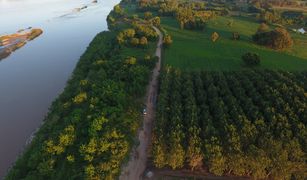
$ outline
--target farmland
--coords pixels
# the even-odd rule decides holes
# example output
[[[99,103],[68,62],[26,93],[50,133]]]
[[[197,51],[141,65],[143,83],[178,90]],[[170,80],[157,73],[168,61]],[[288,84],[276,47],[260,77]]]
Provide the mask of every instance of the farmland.
[[[167,167],[178,169],[188,166],[193,170],[197,170],[207,167],[212,174],[220,175],[250,176],[257,179],[268,178],[268,177],[277,179],[294,177],[298,179],[304,177],[306,147],[307,143],[306,115],[307,109],[304,83],[307,79],[306,73],[292,73],[280,71],[262,70],[227,72],[186,72],[168,67],[162,74],[155,130],[154,133],[153,162],[155,166],[160,168]]]
[[[291,70],[307,70],[307,56],[305,48],[307,41],[307,36],[296,34],[292,34],[296,42],[293,48],[285,52],[280,52],[256,45],[251,40],[251,36],[257,31],[258,25],[260,24],[251,19],[242,17],[218,17],[215,19],[209,21],[204,31],[180,30],[177,21],[173,18],[166,17],[162,19],[162,26],[173,38],[173,45],[164,51],[165,64],[180,68],[194,70],[238,70],[243,69],[241,57],[244,53],[249,51],[258,53],[262,59],[261,68]],[[218,32],[221,38],[215,43],[211,41],[210,36],[212,32]],[[241,35],[241,39],[236,41],[231,39],[233,32],[237,32]],[[229,21],[233,21],[232,28],[227,25]]]
[[[269,22],[264,23],[254,16],[231,16],[225,6],[219,2],[210,4],[197,1],[178,1],[174,0],[158,1],[137,1],[123,0],[120,4],[115,6],[107,19],[110,31],[101,32],[94,39],[82,56],[65,90],[53,104],[44,123],[29,146],[6,177],[8,179],[116,179],[124,176],[137,178],[144,174],[142,169],[132,169],[147,161],[147,168],[153,167],[156,171],[186,170],[192,175],[196,170],[200,177],[231,176],[245,177],[257,179],[302,179],[306,178],[307,129],[307,87],[307,67],[306,36],[290,32],[285,28]],[[249,58],[260,61],[249,67]],[[260,44],[253,37],[254,33],[260,36]],[[161,48],[163,65],[160,73]],[[246,55],[247,61],[242,62],[242,55]]]

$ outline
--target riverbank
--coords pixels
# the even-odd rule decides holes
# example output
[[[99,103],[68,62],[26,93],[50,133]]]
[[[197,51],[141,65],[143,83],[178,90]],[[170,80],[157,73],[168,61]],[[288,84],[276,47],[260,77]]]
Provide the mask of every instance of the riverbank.
[[[9,56],[0,62],[0,138],[0,180],[4,177],[19,155],[24,152],[25,143],[29,141],[32,134],[41,124],[46,116],[51,104],[59,95],[64,90],[66,83],[70,77],[80,57],[84,52],[89,44],[98,33],[108,29],[106,19],[110,11],[120,0],[112,0],[104,2],[99,2],[81,13],[63,18],[58,17],[76,7],[80,7],[87,2],[80,0],[69,0],[65,1],[55,0],[47,0],[43,2],[36,0],[23,0],[22,2],[18,1],[12,1],[0,2],[0,17],[3,28],[1,28],[2,35],[15,33],[20,27],[38,27],[44,30],[42,35],[14,52]]]
[[[125,2],[115,7],[108,17],[110,31],[101,32],[96,36],[80,59],[63,93],[53,103],[43,125],[36,134],[32,142],[18,159],[14,166],[7,175],[6,179],[113,179],[118,177],[123,163],[128,159],[129,151],[135,143],[135,136],[141,123],[141,112],[143,99],[152,69],[157,61],[154,55],[156,43],[158,36],[150,24],[132,24],[133,17],[125,13]],[[129,38],[142,39],[143,45],[132,46]],[[128,33],[123,43],[118,43],[118,35]]]
[[[24,29],[20,30],[16,33],[8,35],[1,36],[0,39],[0,60],[1,60],[7,57],[13,52],[18,49],[22,47],[29,41],[33,40],[39,36],[43,33],[43,30],[39,29],[35,29],[29,28],[28,29]]]

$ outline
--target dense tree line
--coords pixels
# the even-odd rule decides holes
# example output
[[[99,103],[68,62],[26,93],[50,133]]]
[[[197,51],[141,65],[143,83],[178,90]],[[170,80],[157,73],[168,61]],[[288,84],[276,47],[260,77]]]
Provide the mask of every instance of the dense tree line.
[[[183,72],[179,70],[166,67],[161,76],[156,124],[153,139],[153,162],[156,167],[169,167],[176,169],[189,166],[192,170],[206,167],[212,173],[216,175],[227,175],[248,176],[258,179],[268,178],[277,179],[305,179],[307,139],[306,117],[307,107],[306,88],[304,84],[307,80],[306,72],[299,72],[293,73],[281,71],[261,70],[253,70],[233,72]]]
[[[149,14],[149,12],[153,12],[157,13],[161,16],[168,16],[175,17],[178,21],[182,29],[202,30],[205,28],[206,22],[210,19],[214,17],[219,13],[213,10],[209,10],[205,8],[205,3],[203,2],[192,2],[173,0],[152,1],[150,0],[142,0],[138,2],[138,10],[146,13],[147,18]]]
[[[215,14],[211,11],[203,11],[193,10],[192,8],[186,7],[180,7],[176,12],[176,17],[180,25],[181,29],[189,29],[204,30],[205,26],[207,21],[215,16]]]
[[[137,131],[139,124],[141,103],[136,100],[141,98],[145,92],[151,70],[155,64],[156,59],[147,54],[151,50],[139,52],[136,57],[135,49],[131,47],[121,47],[119,44],[118,33],[123,33],[124,38],[140,38],[140,44],[146,44],[148,27],[144,25],[135,30],[132,24],[128,21],[119,23],[126,25],[121,28],[106,32],[99,33],[90,44],[86,51],[81,57],[73,74],[64,91],[53,103],[43,125],[36,134],[32,142],[7,175],[5,179],[116,179],[120,172],[120,168],[134,142],[134,137]],[[125,17],[123,3],[114,7],[112,14],[112,21],[109,17],[109,26],[123,16]],[[127,55],[127,48],[130,48]],[[150,34],[154,31],[150,29]]]

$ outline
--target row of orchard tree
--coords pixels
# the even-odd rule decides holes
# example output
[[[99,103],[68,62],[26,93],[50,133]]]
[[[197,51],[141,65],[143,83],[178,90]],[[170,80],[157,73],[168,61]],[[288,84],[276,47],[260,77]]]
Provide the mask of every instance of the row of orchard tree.
[[[207,167],[212,174],[219,175],[228,174],[242,176],[250,176],[256,178],[263,178],[288,179],[292,177],[299,179],[303,179],[306,168],[307,128],[306,129],[307,109],[306,86],[302,85],[307,81],[307,73],[293,73],[264,70],[235,72],[185,72],[167,67],[162,74],[158,105],[157,116],[153,138],[153,162],[156,167],[169,167],[176,169],[189,166],[192,170]]]

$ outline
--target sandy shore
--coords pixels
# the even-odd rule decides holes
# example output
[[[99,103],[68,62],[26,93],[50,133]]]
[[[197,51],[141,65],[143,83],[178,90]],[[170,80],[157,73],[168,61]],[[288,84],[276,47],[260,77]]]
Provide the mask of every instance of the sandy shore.
[[[41,35],[44,32],[40,29],[36,29],[28,28],[29,29],[24,29],[20,30],[16,33],[8,35],[1,36],[0,39],[0,60],[1,60],[7,57],[13,52],[18,49],[24,46],[27,42],[32,40]]]

